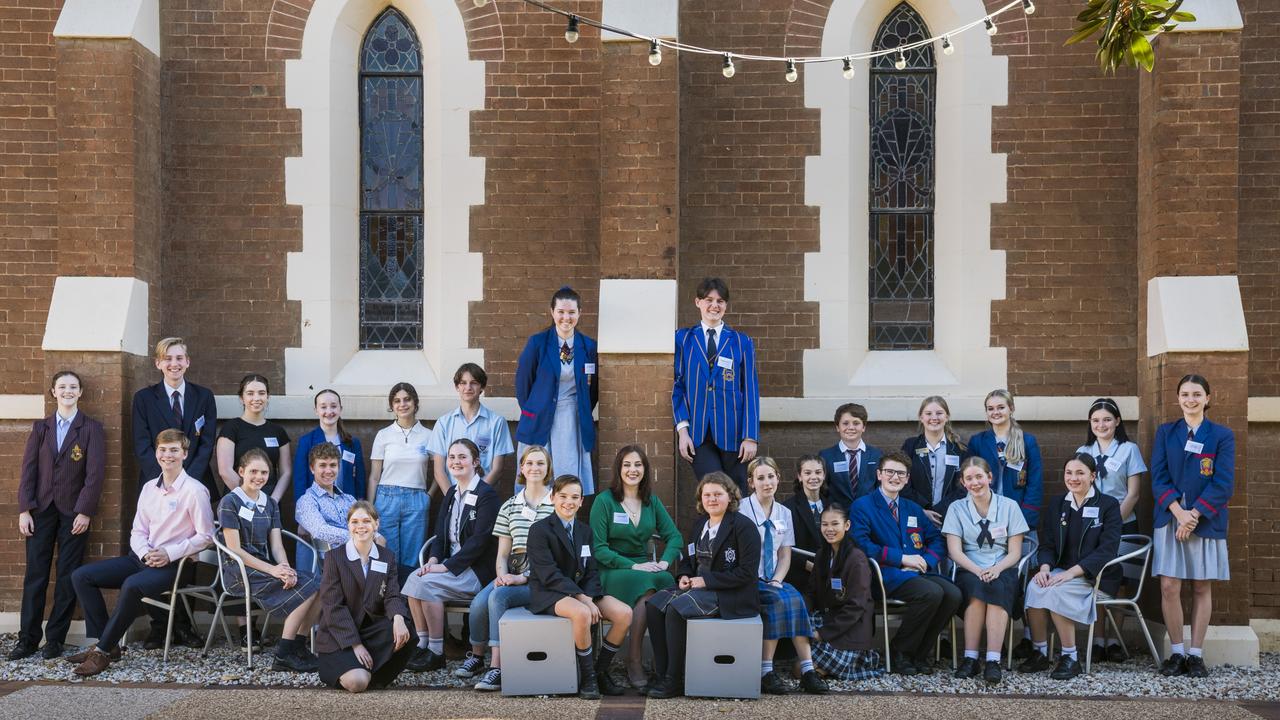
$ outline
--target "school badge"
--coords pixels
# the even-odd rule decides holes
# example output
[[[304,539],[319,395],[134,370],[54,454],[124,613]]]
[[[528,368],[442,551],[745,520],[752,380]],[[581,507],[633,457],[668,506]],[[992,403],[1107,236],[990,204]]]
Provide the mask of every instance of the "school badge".
[[[924,545],[922,538],[922,534],[919,532],[911,532],[910,535],[911,542],[916,550],[923,549]]]
[[[723,369],[723,377],[726,382],[734,382],[734,371],[731,369]]]
[[[928,447],[921,447],[915,451],[917,456],[924,458],[928,456],[929,452]]]
[[[724,557],[726,562],[731,563],[735,562],[736,558],[736,553],[735,549],[731,548],[727,548],[724,553]]]
[[[1213,475],[1214,471],[1213,459],[1209,457],[1202,457],[1200,460],[1200,474],[1204,477],[1210,477]]]
[[[73,446],[70,454],[72,461],[78,462],[82,460],[84,456],[84,454],[80,446],[77,444]]]
[[[386,590],[386,582],[385,580],[380,584],[379,593],[379,597],[384,597]]]

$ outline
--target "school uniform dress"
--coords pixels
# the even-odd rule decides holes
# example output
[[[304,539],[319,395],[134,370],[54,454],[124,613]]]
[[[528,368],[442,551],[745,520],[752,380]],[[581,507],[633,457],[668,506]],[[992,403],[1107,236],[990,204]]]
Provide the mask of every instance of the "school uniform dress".
[[[599,568],[604,592],[631,606],[635,604],[647,594],[671,586],[675,581],[673,573],[678,563],[683,543],[680,532],[657,496],[653,495],[642,504],[639,516],[634,522],[613,492],[602,492],[594,501],[590,513],[590,523],[593,534],[593,554]],[[648,544],[654,534],[660,535],[665,550],[659,560],[668,563],[668,572],[649,572],[631,569],[636,564],[650,562]]]
[[[812,655],[815,666],[824,674],[837,680],[852,681],[871,679],[883,674],[882,659],[874,647],[875,608],[871,595],[871,573],[866,555],[847,536],[835,553],[829,544],[824,544],[817,555],[810,592],[814,602],[810,622],[820,637],[812,643]]]
[[[218,439],[227,438],[234,444],[233,467],[238,467],[241,458],[248,450],[256,448],[264,450],[270,461],[268,481],[262,490],[269,495],[273,493],[278,479],[281,448],[289,446],[290,438],[284,428],[277,423],[267,420],[260,425],[254,425],[240,418],[233,418],[222,423],[218,432]]]
[[[76,595],[71,580],[72,573],[81,566],[89,533],[73,534],[72,529],[76,515],[96,516],[105,476],[105,434],[100,423],[78,410],[69,418],[63,418],[56,412],[48,417],[34,422],[24,449],[18,484],[18,512],[30,512],[34,525],[33,535],[25,539],[26,561],[20,617],[19,640],[37,645],[42,634],[48,642],[64,643],[76,605]],[[55,545],[58,561],[53,606],[47,625],[41,629]]]
[[[272,531],[282,529],[279,507],[276,501],[263,490],[253,500],[238,486],[219,501],[218,516],[221,531],[234,530],[238,532],[241,548],[254,557],[270,564],[277,564],[271,553],[270,535]],[[319,588],[319,580],[308,571],[297,569],[297,582],[292,588],[285,588],[283,582],[270,574],[246,565],[245,569],[251,595],[271,613],[283,618],[305,603]],[[238,565],[229,558],[221,557],[223,582],[228,592],[239,594],[245,591]]]
[[[498,511],[493,528],[493,537],[498,538],[507,537],[511,539],[511,549],[507,559],[507,574],[521,575],[528,579],[530,573],[527,543],[530,526],[554,513],[550,490],[539,500],[530,500],[525,489],[504,502]],[[470,610],[470,642],[474,645],[486,645],[496,647],[500,645],[500,619],[508,609],[528,606],[530,598],[530,587],[527,581],[523,584],[498,587],[492,580],[473,598]]]
[[[406,603],[399,591],[397,560],[392,550],[375,545],[371,546],[368,564],[363,563],[354,544],[349,541],[346,545],[327,554],[320,592],[321,611],[315,637],[319,678],[326,685],[337,688],[342,675],[353,669],[367,669],[357,660],[353,647],[363,644],[372,659],[370,688],[377,689],[391,685],[406,666],[416,645],[408,641],[397,651],[394,646],[393,617],[403,617],[412,638],[414,629]]]
[[[382,472],[375,491],[375,506],[380,516],[379,531],[396,557],[409,565],[416,565],[419,552],[425,540],[430,499],[429,494],[430,464],[429,446],[433,433],[417,421],[408,431],[394,422],[378,431],[372,446],[371,459],[382,462]]]
[[[304,531],[316,542],[332,548],[345,544],[349,538],[347,514],[356,501],[356,497],[342,492],[335,486],[333,491],[328,491],[314,483],[296,503],[295,518],[300,529]],[[312,568],[312,554],[306,547],[298,547],[299,562],[297,567],[305,569]],[[320,550],[315,571],[322,570],[325,550]],[[302,563],[305,553],[306,562]]]
[[[205,484],[211,495],[216,493],[218,484],[206,480],[216,444],[216,428],[218,420],[214,393],[206,387],[184,381],[177,389],[170,388],[164,381],[135,392],[132,400],[131,425],[134,454],[139,466],[138,491],[147,483],[161,476],[162,471],[155,457],[155,438],[165,429],[181,429],[189,441],[188,455],[183,465],[188,475]]]
[[[835,445],[820,451],[819,456],[823,461],[827,482],[827,491],[830,501],[841,505],[846,508],[850,508],[855,500],[867,494],[878,485],[877,472],[879,463],[883,455],[882,451],[860,440],[857,447],[850,448],[841,440]]]
[[[1228,580],[1230,576],[1227,550],[1228,504],[1234,490],[1235,439],[1231,429],[1205,419],[1192,434],[1185,420],[1164,424],[1158,429],[1153,447],[1151,471],[1152,491],[1154,499],[1153,575],[1198,580]],[[1176,501],[1186,510],[1197,509],[1202,517],[1189,539],[1181,542],[1176,539],[1177,525],[1169,508]]]
[[[521,454],[527,445],[540,445],[550,449],[554,478],[567,474],[580,478],[585,496],[594,493],[591,453],[595,445],[595,428],[592,413],[597,403],[599,389],[596,341],[577,330],[569,340],[560,339],[553,327],[530,336],[518,360],[516,375],[516,394],[521,413],[516,436]]]
[[[588,522],[570,521],[567,530],[563,520],[556,516],[550,516],[534,523],[529,529],[528,546],[530,573],[530,611],[539,614],[553,614],[556,603],[563,598],[584,595],[595,600],[604,596],[592,548],[593,536]]]
[[[308,456],[315,446],[325,443],[336,444],[341,454],[338,477],[334,487],[358,500],[365,499],[367,484],[367,475],[360,439],[354,436],[347,440],[336,438],[339,442],[335,443],[325,435],[322,428],[317,427],[299,438],[293,458],[293,470],[292,479],[295,502],[301,498],[314,483],[314,476],[311,471]]]
[[[1042,588],[1032,581],[1026,589],[1026,607],[1044,609],[1083,624],[1093,623],[1097,618],[1093,595],[1093,586],[1104,565],[1118,557],[1122,526],[1119,501],[1094,486],[1080,506],[1071,493],[1053,498],[1046,509],[1040,535],[1042,540],[1037,559],[1039,565],[1049,565],[1053,576],[1079,565],[1085,573],[1081,576],[1052,587]],[[1115,594],[1122,582],[1122,570],[1116,565],[1105,572],[1099,585],[1099,594],[1105,598]]]
[[[460,407],[438,418],[432,429],[432,436],[429,449],[433,456],[446,457],[449,447],[454,441],[464,438],[472,440],[479,450],[482,475],[487,478],[492,468],[494,459],[510,454],[514,451],[508,426],[505,418],[481,404],[475,416],[469,422]]]
[[[902,493],[924,508],[938,513],[944,517],[950,504],[966,495],[967,491],[960,485],[958,470],[961,463],[970,456],[969,448],[948,441],[944,436],[936,446],[929,444],[924,433],[904,441],[901,449],[911,460],[908,484]]]
[[[761,539],[761,557],[757,567],[758,585],[764,640],[798,637],[812,637],[812,630],[809,620],[809,612],[802,595],[795,587],[784,581],[779,587],[769,584],[776,570],[779,552],[794,545],[794,523],[789,509],[775,501],[766,514],[755,496],[751,495],[740,503],[739,513],[753,522]]]
[[[688,544],[677,577],[703,577],[707,587],[685,590],[673,586],[657,592],[646,602],[647,626],[653,650],[654,663],[658,676],[682,685],[688,619],[706,617],[737,619],[757,616],[760,611],[757,576],[761,550],[760,537],[753,522],[739,513],[727,513],[716,527],[710,527],[706,518],[700,523],[694,536],[698,539]]]
[[[496,543],[493,533],[499,504],[496,491],[477,476],[473,476],[465,490],[456,485],[450,488],[443,501],[437,516],[435,541],[428,554],[437,558],[448,570],[442,573],[412,574],[405,581],[403,592],[406,596],[429,602],[470,602],[496,575]]]
[[[801,549],[816,554],[825,543],[819,530],[821,514],[826,505],[821,498],[811,503],[803,493],[797,492],[787,499],[783,504],[791,513],[793,521],[794,544],[790,567],[785,579],[787,583],[799,590],[808,600],[811,583],[811,574],[806,568],[806,562],[813,562],[812,558],[794,553],[794,549]]]
[[[1128,477],[1145,473],[1148,469],[1137,444],[1131,441],[1121,443],[1113,439],[1112,444],[1104,451],[1096,439],[1092,444],[1079,446],[1076,452],[1088,454],[1094,457],[1097,464],[1097,480],[1094,486],[1121,503],[1128,494]],[[1136,507],[1128,516],[1123,518],[1125,533],[1138,533]]]
[[[677,430],[687,426],[695,451],[693,466],[695,477],[700,478],[713,471],[724,471],[738,483],[743,495],[747,495],[745,467],[738,460],[739,447],[743,440],[760,441],[760,395],[753,339],[723,323],[715,329],[703,324],[677,330],[675,337],[674,378],[672,392],[673,415]]]
[[[1039,527],[1040,507],[1043,500],[1042,456],[1036,438],[1029,433],[1024,432],[1025,456],[1022,462],[1011,464],[1005,461],[1006,440],[997,438],[992,430],[985,430],[970,438],[968,445],[971,455],[982,457],[990,466],[993,476],[993,491],[1018,503],[1027,525],[1032,529],[1028,536],[1034,543],[1038,541],[1035,529]],[[1023,554],[1031,552],[1033,545],[1024,541]]]
[[[1009,540],[1013,537],[1027,534],[1029,528],[1017,503],[1005,497],[992,493],[990,504],[984,516],[978,509],[970,495],[951,505],[944,520],[942,534],[960,537],[964,555],[979,567],[985,569],[1000,563],[1007,557]],[[1012,612],[1019,592],[1019,580],[1016,566],[1005,569],[993,582],[984,582],[976,575],[961,567],[957,562],[955,581],[964,594],[964,606],[974,599],[1003,608],[1007,612]]]
[[[945,555],[942,534],[928,519],[919,505],[900,495],[895,502],[878,490],[855,500],[850,516],[851,524],[850,535],[866,556],[880,564],[886,596],[905,602],[901,624],[892,641],[893,649],[912,658],[924,657],[933,651],[933,641],[948,623],[962,602],[962,593],[953,583],[937,574],[938,564]],[[929,572],[924,574],[901,566],[903,555],[920,555],[926,562]]]

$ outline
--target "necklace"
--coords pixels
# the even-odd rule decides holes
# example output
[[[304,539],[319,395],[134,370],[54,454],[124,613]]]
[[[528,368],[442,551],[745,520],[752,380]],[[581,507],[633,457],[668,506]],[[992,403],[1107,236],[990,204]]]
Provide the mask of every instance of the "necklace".
[[[633,525],[638,525],[642,510],[642,505],[639,499],[624,498],[622,504],[624,511]],[[634,503],[634,510],[631,508]]]
[[[415,428],[417,423],[415,421],[414,426],[407,428],[403,428],[398,424],[396,425],[397,429],[401,432],[404,438],[404,442],[407,444],[410,436],[413,432]]]

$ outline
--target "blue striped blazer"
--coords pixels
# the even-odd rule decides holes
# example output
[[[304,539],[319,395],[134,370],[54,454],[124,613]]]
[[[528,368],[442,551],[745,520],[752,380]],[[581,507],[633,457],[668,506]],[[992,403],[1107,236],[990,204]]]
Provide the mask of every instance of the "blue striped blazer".
[[[714,444],[722,451],[732,452],[737,450],[740,442],[745,439],[758,441],[760,436],[760,400],[753,341],[745,334],[735,331],[726,324],[722,325],[717,337],[718,354],[714,363],[708,361],[706,354],[706,339],[700,324],[677,330],[675,337],[675,360],[672,402],[675,423],[687,422],[694,447],[702,445],[709,427]]]

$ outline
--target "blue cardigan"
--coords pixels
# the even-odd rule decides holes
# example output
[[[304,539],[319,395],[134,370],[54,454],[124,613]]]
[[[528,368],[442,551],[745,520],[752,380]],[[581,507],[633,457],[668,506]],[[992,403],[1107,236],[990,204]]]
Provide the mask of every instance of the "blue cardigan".
[[[991,467],[994,481],[999,487],[1000,494],[1018,502],[1028,526],[1033,529],[1038,528],[1041,508],[1043,501],[1042,458],[1036,438],[1029,433],[1024,433],[1026,456],[1021,469],[1008,468],[1000,458],[994,433],[989,429],[972,436],[968,443],[969,455],[983,458]]]
[[[887,501],[881,492],[874,491],[854,501],[851,514],[851,533],[854,541],[870,559],[874,559],[881,567],[886,592],[892,592],[907,581],[921,575],[917,571],[903,569],[900,564],[904,555],[921,555],[926,561],[931,572],[936,572],[938,564],[945,554],[943,538],[940,532],[927,517],[919,505],[900,494],[898,500],[898,522],[894,520]]]
[[[530,337],[518,360],[515,383],[516,396],[521,412],[516,433],[517,441],[524,444],[548,445],[555,413],[561,365],[559,357],[560,341],[553,326]],[[594,447],[595,429],[592,413],[598,399],[597,345],[593,339],[575,330],[573,349],[580,434],[583,449],[590,452]]]
[[[366,471],[360,440],[353,435],[350,441],[339,444],[339,448],[343,453],[343,458],[340,463],[340,474],[335,484],[339,490],[360,500],[365,498],[367,485],[366,478]],[[316,428],[299,438],[293,460],[293,486],[295,503],[315,481],[309,466],[308,457],[311,450],[317,445],[328,442],[321,427]]]
[[[1194,453],[1186,450],[1188,426],[1185,420],[1163,424],[1157,430],[1152,452],[1151,477],[1154,506],[1154,527],[1161,528],[1173,519],[1169,506],[1177,500],[1185,510],[1197,509],[1203,517],[1194,534],[1208,538],[1226,538],[1228,522],[1228,503],[1234,488],[1235,441],[1233,432],[1228,428],[1205,419],[1195,433],[1194,440],[1204,446]]]

